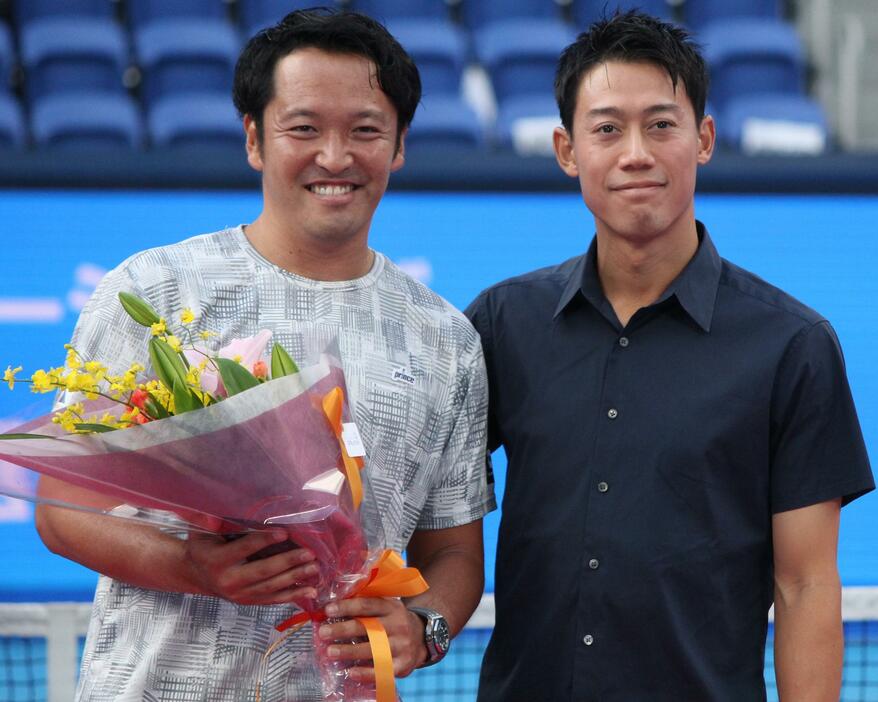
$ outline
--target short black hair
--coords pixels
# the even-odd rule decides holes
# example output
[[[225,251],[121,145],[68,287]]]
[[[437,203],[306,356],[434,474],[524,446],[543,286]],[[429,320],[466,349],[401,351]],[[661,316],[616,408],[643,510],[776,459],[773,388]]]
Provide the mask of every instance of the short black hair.
[[[686,30],[636,10],[617,12],[594,23],[563,51],[559,59],[555,80],[555,95],[564,128],[571,134],[579,88],[583,77],[596,65],[610,61],[651,63],[665,69],[671,78],[675,89],[681,80],[695,111],[696,121],[699,125],[704,117],[709,81],[707,67],[698,45]]]
[[[402,132],[411,122],[421,97],[421,83],[418,70],[411,58],[382,24],[364,14],[321,7],[292,11],[274,26],[261,30],[248,41],[237,61],[233,86],[233,99],[235,107],[242,118],[248,115],[254,120],[261,139],[264,110],[274,96],[274,73],[277,63],[284,57],[300,48],[315,48],[332,53],[361,55],[375,64],[379,88],[387,95],[397,112],[397,142]]]

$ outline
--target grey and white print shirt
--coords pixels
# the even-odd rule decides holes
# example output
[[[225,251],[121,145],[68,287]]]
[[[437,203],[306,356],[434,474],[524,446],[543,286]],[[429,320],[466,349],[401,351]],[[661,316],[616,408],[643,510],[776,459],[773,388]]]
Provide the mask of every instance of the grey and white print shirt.
[[[267,328],[295,359],[310,359],[333,340],[337,342],[355,418],[367,449],[369,477],[389,548],[404,550],[414,530],[447,528],[475,521],[497,506],[485,473],[487,389],[482,351],[476,332],[462,314],[377,252],[371,272],[353,281],[323,282],[306,279],[274,266],[253,249],[240,226],[135,254],[106,276],[83,311],[72,342],[85,358],[107,361],[116,372],[136,361],[150,368],[146,350],[149,331],[130,320],[116,300],[119,290],[143,296],[165,320],[176,320],[185,307],[196,314],[193,329],[218,332],[210,343],[217,348]],[[76,699],[94,702],[253,702],[261,659],[270,642],[274,625],[296,611],[291,606],[240,606],[214,597],[147,590],[101,576],[98,583]],[[285,641],[269,659],[262,700],[321,700],[309,626]]]

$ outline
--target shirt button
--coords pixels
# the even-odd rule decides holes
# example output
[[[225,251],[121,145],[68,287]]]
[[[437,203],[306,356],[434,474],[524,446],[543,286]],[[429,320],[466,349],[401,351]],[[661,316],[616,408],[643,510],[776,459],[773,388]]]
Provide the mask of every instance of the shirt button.
[[[597,484],[597,488],[600,493],[605,493],[608,491],[609,487],[608,483],[602,481]]]
[[[620,346],[624,348],[629,346],[629,340],[628,338],[623,336],[624,337],[620,337],[618,342]]]
[[[600,564],[598,559],[592,559],[589,560],[588,564],[590,569],[594,570],[598,569],[598,568]]]
[[[590,646],[594,643],[594,639],[592,635],[588,634],[590,635],[585,635],[583,638],[583,642],[586,646]]]
[[[615,408],[611,408],[610,410],[609,408],[607,415],[611,420],[617,418],[618,414],[618,412]]]

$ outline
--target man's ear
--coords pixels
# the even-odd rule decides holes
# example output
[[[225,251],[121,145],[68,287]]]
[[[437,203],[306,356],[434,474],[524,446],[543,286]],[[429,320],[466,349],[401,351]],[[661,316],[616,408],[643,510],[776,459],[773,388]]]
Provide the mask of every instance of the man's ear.
[[[246,146],[248,162],[253,169],[260,172],[263,170],[262,149],[262,144],[258,128],[255,119],[250,115],[245,115],[243,121],[243,126],[246,138]]]
[[[698,165],[706,165],[710,160],[715,147],[716,139],[716,128],[714,118],[710,115],[705,115],[702,119],[699,129],[698,157]]]
[[[578,168],[575,160],[572,140],[569,134],[565,128],[559,126],[554,129],[553,136],[553,146],[557,161],[562,170],[570,177],[578,177]]]
[[[391,164],[391,172],[395,172],[403,167],[405,160],[405,141],[408,131],[408,126],[399,134],[397,149]]]

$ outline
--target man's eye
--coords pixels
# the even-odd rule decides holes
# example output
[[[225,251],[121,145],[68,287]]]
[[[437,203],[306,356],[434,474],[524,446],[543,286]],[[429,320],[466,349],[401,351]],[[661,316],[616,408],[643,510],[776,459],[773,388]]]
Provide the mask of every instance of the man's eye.
[[[291,128],[291,131],[298,132],[307,132],[314,131],[314,128],[310,125],[296,125]]]
[[[661,120],[657,122],[655,126],[659,128],[660,129],[664,129],[668,128],[672,126],[672,123],[666,120]]]
[[[599,128],[600,133],[609,134],[615,131],[615,127],[612,125],[601,125]]]

